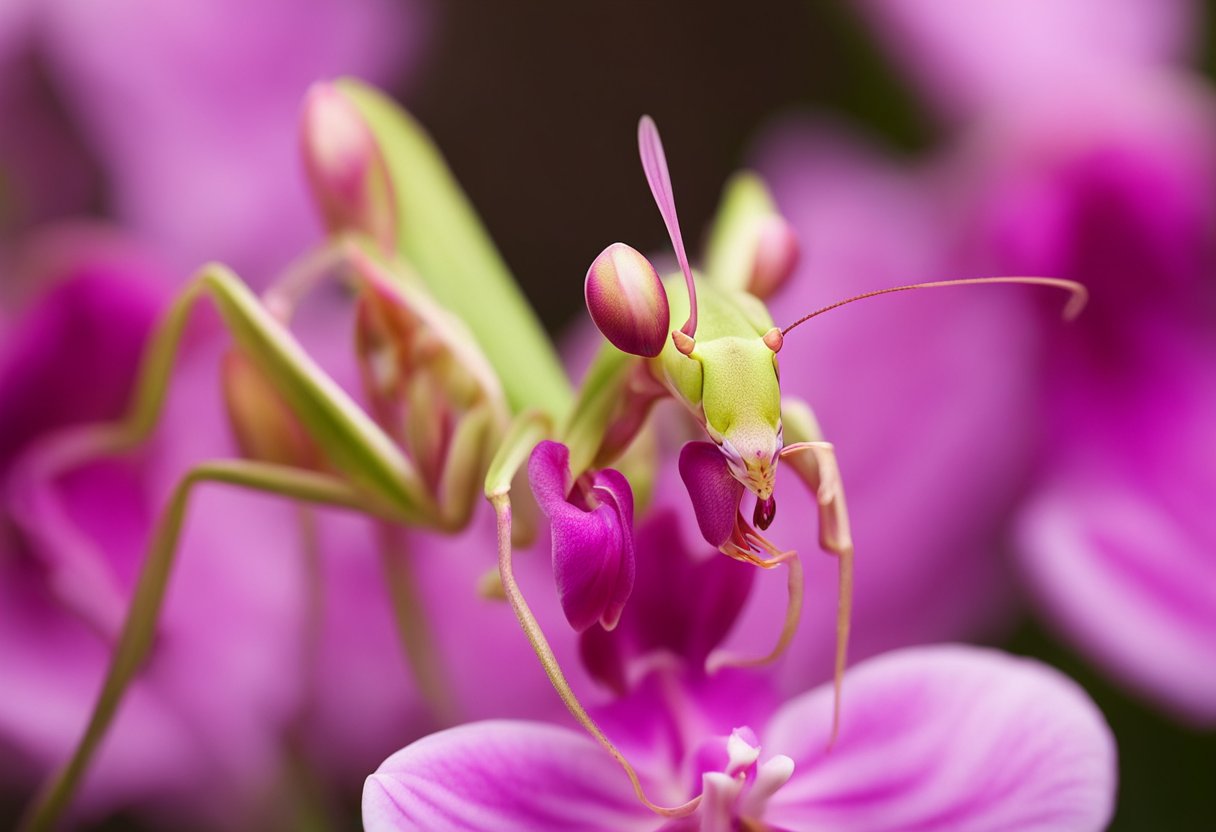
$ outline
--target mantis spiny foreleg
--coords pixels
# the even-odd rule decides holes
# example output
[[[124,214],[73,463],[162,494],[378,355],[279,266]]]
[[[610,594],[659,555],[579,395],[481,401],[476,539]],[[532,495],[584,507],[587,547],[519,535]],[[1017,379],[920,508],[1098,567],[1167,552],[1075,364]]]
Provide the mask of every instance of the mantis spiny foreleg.
[[[426,525],[440,515],[412,467],[388,437],[314,363],[274,316],[265,310],[247,288],[226,268],[215,265],[203,268],[173,304],[152,337],[144,358],[131,409],[120,423],[76,429],[47,442],[43,454],[35,453],[19,482],[39,486],[91,458],[125,452],[144,440],[153,431],[162,409],[181,338],[193,305],[204,296],[214,300],[244,359],[268,382],[324,457],[325,471],[253,460],[209,462],[195,467],[181,479],[158,525],[100,693],[84,735],[65,766],[48,785],[30,811],[26,823],[32,829],[49,828],[68,803],[151,644],[189,497],[195,484],[212,481],[283,495],[300,501],[349,508],[393,522]]]

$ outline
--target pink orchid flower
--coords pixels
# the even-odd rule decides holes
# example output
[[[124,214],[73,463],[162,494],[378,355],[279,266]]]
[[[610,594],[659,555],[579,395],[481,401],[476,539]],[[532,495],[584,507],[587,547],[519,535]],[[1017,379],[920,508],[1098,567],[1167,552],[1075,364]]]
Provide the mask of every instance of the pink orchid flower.
[[[622,773],[600,747],[580,733],[549,723],[500,721],[472,723],[427,737],[390,756],[364,785],[363,818],[367,830],[437,829],[468,830],[724,830],[761,825],[776,829],[1101,829],[1112,814],[1115,781],[1113,736],[1095,707],[1073,683],[1043,665],[987,650],[954,646],[907,649],[862,663],[849,673],[849,712],[836,743],[829,749],[833,702],[830,685],[781,703],[768,676],[732,670],[706,677],[701,663],[737,614],[752,568],[715,555],[695,558],[681,545],[679,524],[671,512],[659,512],[639,528],[637,593],[612,633],[595,627],[584,634],[584,655],[600,679],[615,678],[624,697],[597,710],[597,718],[623,749],[635,756],[646,791],[672,805],[702,794],[695,812],[664,818],[641,806]]]

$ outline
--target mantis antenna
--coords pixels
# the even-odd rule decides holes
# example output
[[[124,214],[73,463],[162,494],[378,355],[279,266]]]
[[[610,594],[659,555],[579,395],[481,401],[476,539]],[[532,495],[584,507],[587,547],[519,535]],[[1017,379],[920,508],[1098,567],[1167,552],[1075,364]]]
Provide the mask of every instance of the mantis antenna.
[[[801,324],[817,316],[842,306],[861,300],[881,295],[919,289],[966,285],[991,284],[995,283],[1040,285],[1064,289],[1072,294],[1063,310],[1063,317],[1067,320],[1073,320],[1082,310],[1088,301],[1088,291],[1085,286],[1075,281],[1059,278],[1037,277],[988,277],[929,282],[881,289],[857,295],[831,304],[806,315],[781,330],[782,337]]]

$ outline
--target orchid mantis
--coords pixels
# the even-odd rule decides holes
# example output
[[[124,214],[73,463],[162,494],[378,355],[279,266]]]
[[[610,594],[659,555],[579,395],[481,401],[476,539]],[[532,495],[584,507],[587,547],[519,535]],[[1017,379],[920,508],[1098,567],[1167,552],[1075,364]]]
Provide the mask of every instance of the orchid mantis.
[[[1032,277],[1002,277],[941,281],[895,287],[847,299],[809,314],[782,329],[775,326],[763,302],[788,277],[796,258],[796,243],[756,179],[739,178],[727,196],[721,225],[711,245],[709,273],[696,276],[685,251],[664,151],[654,121],[643,116],[638,129],[639,150],[646,178],[671,240],[681,272],[663,281],[645,257],[622,242],[609,246],[592,262],[584,290],[590,315],[608,342],[592,366],[574,407],[556,434],[565,445],[533,451],[530,470],[534,490],[556,526],[567,523],[552,513],[569,511],[561,498],[592,515],[611,505],[627,535],[631,527],[632,500],[600,470],[619,456],[639,432],[653,403],[666,396],[678,401],[709,439],[686,443],[678,461],[703,537],[725,555],[767,570],[784,563],[789,569],[789,602],[778,642],[768,655],[757,658],[710,656],[706,669],[767,664],[785,652],[796,630],[802,601],[802,571],[797,553],[782,549],[763,535],[775,516],[776,465],[785,459],[814,495],[819,517],[819,546],[839,561],[832,740],[837,736],[851,615],[854,551],[842,481],[833,446],[825,440],[808,405],[781,396],[777,355],[790,331],[811,318],[842,305],[881,294],[924,288],[986,283],[1017,283],[1055,286],[1073,293],[1064,316],[1076,316],[1087,298],[1083,287],[1071,281]],[[505,592],[555,688],[574,716],[624,768],[640,801],[661,816],[684,817],[697,810],[699,796],[679,806],[658,806],[647,795],[632,765],[598,726],[574,694],[512,574],[510,479],[530,448],[547,435],[547,425],[539,418],[524,418],[507,437],[487,476],[486,491],[499,520],[499,564]],[[632,580],[631,565],[608,558],[588,583],[610,583],[609,592],[571,589],[560,573],[559,546],[585,556],[576,534],[561,528],[554,531],[555,565],[567,617],[577,630],[594,624],[613,629]],[[746,491],[756,499],[750,524],[739,509]],[[555,468],[565,474],[565,491],[551,487]],[[685,323],[676,330],[668,325],[683,316]]]
[[[517,475],[528,462],[530,481],[556,535],[587,514],[599,525],[576,542],[589,557],[614,554],[588,585],[583,564],[554,557],[564,608],[576,629],[614,626],[632,588],[632,491],[622,475],[605,467],[622,457],[643,427],[654,402],[666,396],[678,400],[709,440],[687,444],[679,460],[702,534],[726,555],[762,568],[788,566],[789,604],[776,646],[763,658],[711,657],[712,668],[772,662],[788,647],[799,618],[803,580],[798,557],[762,536],[775,515],[775,466],[785,459],[816,496],[822,547],[840,560],[836,670],[837,720],[850,617],[853,548],[841,480],[832,447],[821,435],[808,406],[781,398],[776,355],[791,328],[776,328],[762,302],[792,269],[795,242],[755,179],[740,179],[728,196],[705,276],[694,275],[684,250],[663,150],[653,123],[643,118],[639,136],[644,169],[680,262],[680,274],[664,283],[643,256],[625,245],[610,246],[591,266],[586,285],[589,310],[614,347],[605,346],[576,395],[502,261],[425,135],[383,97],[354,83],[316,89],[306,116],[305,150],[318,199],[334,238],[258,299],[224,266],[208,265],[193,279],[150,342],[132,410],[119,425],[88,428],[60,438],[29,475],[41,483],[93,456],[126,452],[155,428],[189,310],[203,297],[213,300],[234,342],[225,391],[243,459],[202,463],[182,477],[157,527],[124,623],[101,628],[115,640],[112,661],[82,741],[27,815],[28,828],[48,829],[66,806],[150,648],[190,495],[201,483],[221,483],[364,513],[382,524],[386,578],[420,684],[438,711],[446,702],[424,634],[425,620],[401,562],[389,551],[401,526],[453,532],[467,524],[481,477],[498,521],[498,572],[502,591],[565,705],[623,767],[643,803],[661,815],[679,817],[695,811],[699,798],[673,808],[649,800],[633,768],[576,698],[512,574],[512,533],[522,524],[510,498]],[[369,408],[364,410],[310,358],[288,329],[293,311],[317,281],[337,274],[355,293],[356,344]],[[1083,300],[1081,287],[1044,277],[939,282],[1035,282],[1067,287]],[[751,524],[739,510],[745,491],[757,498]],[[687,320],[677,331],[668,329],[672,313]],[[310,146],[309,137],[320,131],[327,139]]]

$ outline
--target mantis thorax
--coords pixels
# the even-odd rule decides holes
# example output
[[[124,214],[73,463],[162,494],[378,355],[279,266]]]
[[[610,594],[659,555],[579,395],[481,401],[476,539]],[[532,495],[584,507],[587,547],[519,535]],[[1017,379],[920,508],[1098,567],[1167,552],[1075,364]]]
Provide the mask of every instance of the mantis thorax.
[[[693,353],[685,355],[669,342],[655,362],[656,376],[702,421],[710,438],[721,447],[735,478],[762,500],[771,497],[778,454],[782,446],[780,410],[780,390],[775,353],[762,338],[773,325],[762,303],[745,293],[724,291],[701,279],[697,283],[700,315]],[[678,275],[665,281],[673,319],[677,320],[687,313],[688,300],[682,279]]]

